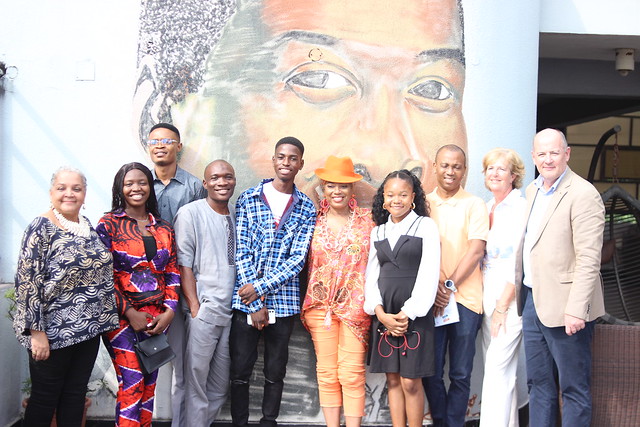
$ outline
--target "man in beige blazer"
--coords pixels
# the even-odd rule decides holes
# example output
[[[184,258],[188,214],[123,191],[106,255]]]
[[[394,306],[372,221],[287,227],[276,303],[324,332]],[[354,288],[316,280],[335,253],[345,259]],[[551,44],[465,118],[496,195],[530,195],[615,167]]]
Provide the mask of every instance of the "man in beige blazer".
[[[558,383],[563,396],[562,426],[589,426],[591,419],[591,395],[590,390],[591,348],[594,320],[605,313],[600,272],[600,262],[604,222],[604,207],[600,195],[592,185],[573,172],[567,165],[571,151],[563,134],[557,130],[545,129],[534,137],[532,156],[540,175],[526,190],[528,205],[527,227],[517,255],[516,276],[516,288],[519,314],[523,315],[523,325],[530,404],[530,425],[538,427],[555,426],[558,410]]]

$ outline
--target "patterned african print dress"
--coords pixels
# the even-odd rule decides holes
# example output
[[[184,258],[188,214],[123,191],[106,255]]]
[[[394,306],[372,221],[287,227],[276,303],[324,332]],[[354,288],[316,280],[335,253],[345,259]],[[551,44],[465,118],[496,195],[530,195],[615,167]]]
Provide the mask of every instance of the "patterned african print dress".
[[[177,266],[174,233],[168,223],[149,214],[149,222],[146,227],[155,240],[156,248],[155,254],[148,254],[136,220],[128,216],[123,212],[106,214],[100,220],[96,230],[103,242],[112,253],[114,261],[114,278],[120,321],[119,329],[107,333],[105,343],[111,355],[119,382],[119,387],[116,404],[116,426],[125,427],[151,424],[157,371],[146,375],[143,374],[133,347],[137,335],[124,314],[130,307],[156,316],[168,309],[175,310],[178,302],[178,296],[176,290],[180,283],[179,271]],[[143,331],[137,334],[143,340],[149,337]]]

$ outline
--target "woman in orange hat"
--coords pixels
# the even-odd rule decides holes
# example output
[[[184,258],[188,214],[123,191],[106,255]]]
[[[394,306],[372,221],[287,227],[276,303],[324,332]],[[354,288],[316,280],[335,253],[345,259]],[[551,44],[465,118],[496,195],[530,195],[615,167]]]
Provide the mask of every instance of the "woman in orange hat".
[[[322,181],[323,194],[309,254],[309,278],[307,292],[302,308],[301,319],[312,336],[317,358],[317,374],[320,402],[327,427],[340,427],[340,411],[342,406],[347,427],[359,426],[364,413],[365,397],[365,362],[371,318],[363,310],[365,273],[370,243],[370,234],[374,225],[369,210],[357,206],[353,185],[363,177],[355,172],[351,158],[330,156],[323,167],[314,171]]]

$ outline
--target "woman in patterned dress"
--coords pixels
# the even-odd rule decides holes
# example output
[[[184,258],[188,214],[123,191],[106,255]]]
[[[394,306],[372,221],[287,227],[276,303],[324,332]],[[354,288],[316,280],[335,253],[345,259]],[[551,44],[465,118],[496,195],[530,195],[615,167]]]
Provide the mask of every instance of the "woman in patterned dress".
[[[62,167],[52,175],[50,192],[51,208],[31,222],[24,233],[15,280],[16,310],[13,324],[18,340],[28,351],[32,388],[24,416],[24,426],[50,426],[55,411],[58,426],[81,425],[88,381],[98,352],[100,334],[117,328],[118,320],[114,295],[112,257],[104,247],[88,220],[79,213],[86,195],[86,177],[77,169]]]
[[[113,255],[115,291],[120,320],[118,329],[105,335],[105,343],[111,355],[119,382],[116,405],[116,425],[121,427],[132,426],[147,426],[151,425],[157,370],[148,374],[143,373],[134,350],[135,340],[144,340],[153,335],[165,333],[173,318],[178,300],[176,288],[180,283],[179,271],[177,266],[174,233],[170,225],[159,217],[152,175],[149,169],[140,163],[135,162],[123,165],[115,176],[112,191],[112,210],[101,218],[96,229],[103,242]]]
[[[359,426],[364,413],[365,397],[365,359],[371,318],[362,309],[364,298],[364,276],[368,256],[370,231],[373,227],[370,211],[357,206],[354,194],[354,183],[363,178],[355,172],[351,158],[329,156],[323,168],[316,169],[315,173],[321,179],[324,198],[321,202],[309,254],[309,282],[301,314],[302,322],[310,332],[313,340],[317,358],[317,374],[320,402],[327,426],[336,427],[340,426],[340,411],[342,406],[347,427]]]

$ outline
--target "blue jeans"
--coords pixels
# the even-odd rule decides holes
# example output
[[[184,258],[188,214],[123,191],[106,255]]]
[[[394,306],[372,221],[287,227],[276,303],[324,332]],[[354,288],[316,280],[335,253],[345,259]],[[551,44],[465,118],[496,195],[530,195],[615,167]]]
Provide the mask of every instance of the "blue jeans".
[[[525,302],[523,312],[523,326],[529,394],[530,394],[529,407],[530,425],[543,427],[555,426],[558,412],[558,381],[563,394],[562,426],[590,426],[592,412],[590,387],[591,377],[591,344],[595,322],[586,322],[586,328],[571,336],[567,335],[564,327],[547,327],[543,325],[537,315],[531,290],[523,285],[522,291]]]
[[[434,426],[459,427],[464,426],[470,392],[470,381],[476,346],[476,337],[482,321],[482,315],[469,310],[461,304],[457,304],[460,318],[460,322],[435,328],[435,374],[430,377],[423,378],[423,384],[429,404]],[[445,387],[444,380],[444,368],[447,349],[449,353],[449,374],[450,384],[448,393]]]
[[[261,335],[264,335],[264,375],[265,379],[262,403],[262,410],[263,416],[260,421],[260,426],[277,426],[276,419],[279,413],[288,356],[288,346],[293,327],[294,316],[286,317],[278,317],[275,324],[270,324],[261,331],[247,324],[247,314],[234,309],[230,333],[231,381],[230,389],[232,422],[234,426],[248,426],[249,410],[249,383],[258,354],[258,343]]]

